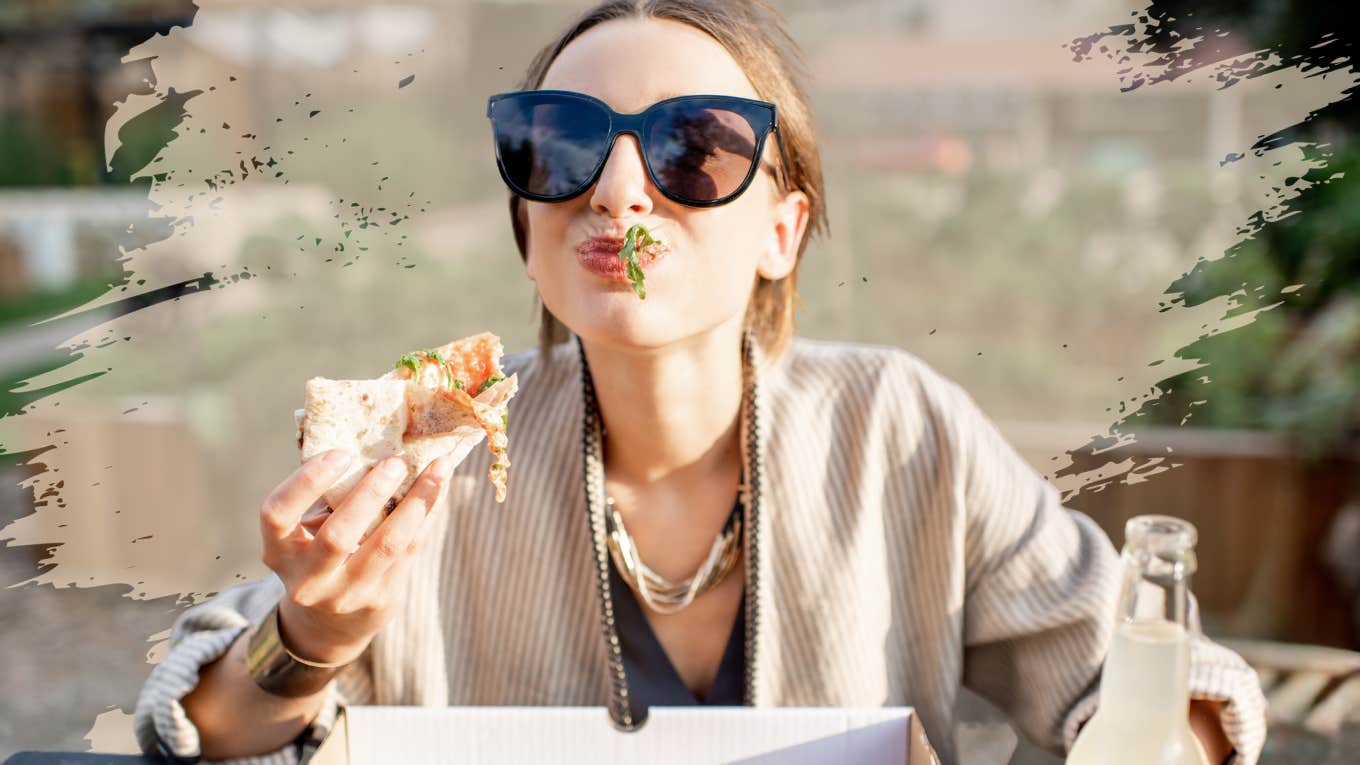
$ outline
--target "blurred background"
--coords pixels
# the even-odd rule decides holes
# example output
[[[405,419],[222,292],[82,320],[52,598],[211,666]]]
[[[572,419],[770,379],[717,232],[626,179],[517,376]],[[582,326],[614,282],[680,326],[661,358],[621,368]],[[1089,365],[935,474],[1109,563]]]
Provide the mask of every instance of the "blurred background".
[[[1360,749],[1360,361],[1360,187],[1354,29],[1342,10],[1287,0],[1143,4],[1106,0],[859,0],[775,2],[803,50],[821,139],[833,235],[810,246],[799,278],[801,335],[904,347],[963,385],[1035,468],[1121,544],[1125,519],[1149,511],[1183,516],[1200,527],[1198,593],[1206,633],[1238,648],[1258,667],[1273,704],[1266,762],[1356,762]],[[179,612],[235,582],[259,577],[257,505],[297,463],[292,416],[307,376],[376,376],[402,351],[491,328],[513,352],[534,343],[537,310],[514,248],[484,111],[487,94],[513,89],[535,51],[586,4],[538,0],[368,2],[332,0],[22,0],[0,4],[0,585],[0,758],[22,749],[133,751],[129,725],[137,692]],[[959,737],[972,762],[1054,762],[1030,746],[996,734],[995,714],[970,698]]]

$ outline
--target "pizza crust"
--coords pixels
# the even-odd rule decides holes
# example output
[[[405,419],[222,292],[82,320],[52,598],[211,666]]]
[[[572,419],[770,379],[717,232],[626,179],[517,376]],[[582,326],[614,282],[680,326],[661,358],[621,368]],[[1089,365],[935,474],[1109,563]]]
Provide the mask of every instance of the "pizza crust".
[[[402,452],[403,440],[409,424],[406,383],[402,381],[378,380],[337,380],[315,377],[306,381],[303,414],[299,428],[302,461],[335,448],[344,448],[350,451],[353,459],[349,467],[323,495],[327,503],[333,508],[337,507],[370,469],[382,459]],[[400,491],[403,495],[414,479],[409,475]]]
[[[476,414],[448,397],[409,381],[387,376],[373,380],[337,380],[315,377],[306,381],[304,407],[295,411],[296,436],[302,461],[335,448],[346,448],[355,459],[343,474],[322,496],[328,507],[337,508],[374,465],[390,456],[402,456],[409,471],[385,508],[390,512],[431,462],[447,454],[459,465],[487,436],[476,415],[499,417],[517,390],[517,376],[513,375],[492,385],[472,400]]]

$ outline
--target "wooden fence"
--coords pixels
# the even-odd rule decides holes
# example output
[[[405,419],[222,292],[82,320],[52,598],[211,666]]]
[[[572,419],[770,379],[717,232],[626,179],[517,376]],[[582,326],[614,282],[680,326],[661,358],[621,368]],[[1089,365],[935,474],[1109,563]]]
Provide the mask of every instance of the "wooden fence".
[[[1094,518],[1117,545],[1122,544],[1124,522],[1135,515],[1153,513],[1173,515],[1190,521],[1199,529],[1198,571],[1192,582],[1206,630],[1216,635],[1357,647],[1347,598],[1324,561],[1324,543],[1331,523],[1355,491],[1360,459],[1351,456],[1314,462],[1300,458],[1279,435],[1250,432],[1175,429],[1141,431],[1136,442],[1095,456],[1075,454],[1074,464],[1146,463],[1157,458],[1175,467],[1130,484],[1122,479],[1093,484],[1069,497],[1065,504]],[[1054,473],[1052,456],[1085,442],[1090,433],[1074,439],[1079,430],[1003,424],[1007,436],[1040,472]]]

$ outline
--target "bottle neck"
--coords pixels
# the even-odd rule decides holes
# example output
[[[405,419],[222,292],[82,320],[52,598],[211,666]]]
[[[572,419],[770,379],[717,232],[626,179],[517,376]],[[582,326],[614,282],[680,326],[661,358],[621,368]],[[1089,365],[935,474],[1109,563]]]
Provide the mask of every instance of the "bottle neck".
[[[1126,546],[1122,556],[1123,569],[1118,614],[1119,623],[1166,622],[1177,625],[1186,630],[1190,628],[1188,614],[1190,577],[1194,570],[1194,554],[1191,548],[1173,554]]]
[[[1188,617],[1189,580],[1196,567],[1194,526],[1178,519],[1161,516],[1139,516],[1126,525],[1126,543],[1122,554],[1123,572],[1117,620],[1102,678],[1101,707],[1135,710],[1140,717],[1185,716],[1189,700],[1188,683],[1190,626]]]

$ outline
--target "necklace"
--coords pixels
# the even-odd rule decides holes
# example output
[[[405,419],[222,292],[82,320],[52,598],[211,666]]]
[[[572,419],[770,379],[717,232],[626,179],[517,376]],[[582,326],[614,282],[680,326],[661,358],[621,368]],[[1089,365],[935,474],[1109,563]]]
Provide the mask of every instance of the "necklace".
[[[695,598],[716,586],[735,568],[740,555],[740,545],[742,534],[742,508],[740,502],[736,504],[726,524],[715,540],[707,557],[693,576],[677,584],[656,573],[642,561],[633,541],[626,531],[612,497],[606,499],[607,541],[612,560],[621,577],[652,611],[664,614],[675,613],[688,606]]]
[[[611,691],[608,705],[611,722],[624,731],[636,730],[641,724],[629,700],[629,690],[609,584],[610,557],[607,548],[605,489],[603,470],[603,426],[584,349],[578,336],[576,340],[583,401],[581,438],[582,477],[585,507],[595,552],[596,582],[602,629],[608,648],[608,669]],[[744,638],[746,661],[744,684],[746,702],[757,707],[759,654],[757,636],[761,619],[760,577],[762,554],[759,543],[763,503],[764,454],[758,390],[757,369],[760,356],[753,334],[744,332],[742,346],[743,361],[742,472],[741,498],[747,531],[743,536],[747,617]]]

